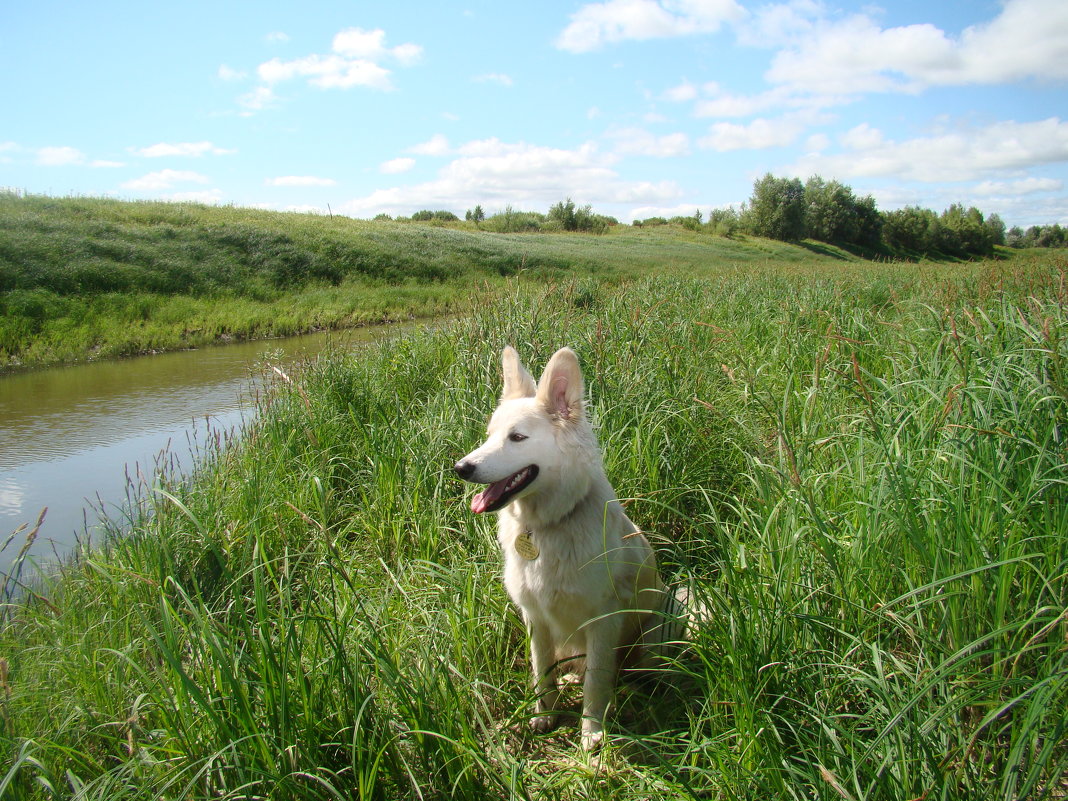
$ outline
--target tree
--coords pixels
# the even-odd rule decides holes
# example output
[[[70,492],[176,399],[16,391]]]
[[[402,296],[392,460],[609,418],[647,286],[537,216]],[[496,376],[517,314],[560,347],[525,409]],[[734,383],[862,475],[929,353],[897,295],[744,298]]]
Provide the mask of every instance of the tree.
[[[745,222],[748,229],[752,234],[784,241],[796,241],[804,238],[805,226],[804,187],[799,179],[776,178],[769,173],[754,183],[754,191],[747,208]]]
[[[829,243],[875,247],[880,245],[883,221],[872,196],[857,198],[850,187],[833,180],[828,182],[818,176],[812,176],[804,186],[805,226],[805,236]]]
[[[933,211],[919,207],[905,207],[905,208],[888,212],[883,215],[882,239],[892,250],[907,252],[923,253],[934,249],[934,230],[937,226],[937,217]]]
[[[959,204],[953,204],[944,211],[940,219],[940,232],[937,249],[943,253],[960,257],[975,256],[990,256],[993,252],[993,237],[990,230],[986,225],[983,215],[976,207],[965,208]]]
[[[836,243],[853,243],[857,240],[859,231],[859,221],[855,213],[856,201],[850,188],[834,180],[827,182],[817,176],[812,176],[806,183],[804,189],[804,224],[806,236],[823,242]]]
[[[476,205],[473,210],[469,210],[466,212],[465,219],[478,225],[485,220],[485,214],[481,206],[482,205]]]
[[[990,234],[993,244],[1004,246],[1006,243],[1006,225],[997,213],[991,213],[986,219],[986,226]]]
[[[855,244],[865,247],[875,248],[879,246],[883,240],[883,232],[884,220],[883,215],[879,212],[874,198],[870,195],[855,200],[854,212],[857,219],[857,230]]]

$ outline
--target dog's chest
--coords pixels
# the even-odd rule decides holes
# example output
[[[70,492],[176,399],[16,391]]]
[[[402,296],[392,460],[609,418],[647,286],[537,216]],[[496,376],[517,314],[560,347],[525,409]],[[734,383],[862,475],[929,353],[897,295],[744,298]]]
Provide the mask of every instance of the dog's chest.
[[[528,616],[557,618],[574,613],[588,619],[591,608],[601,608],[606,595],[612,595],[612,587],[615,583],[614,566],[607,557],[602,543],[588,538],[567,536],[560,532],[543,533],[520,527],[509,527],[501,531],[500,540],[505,559],[504,582],[510,597]]]

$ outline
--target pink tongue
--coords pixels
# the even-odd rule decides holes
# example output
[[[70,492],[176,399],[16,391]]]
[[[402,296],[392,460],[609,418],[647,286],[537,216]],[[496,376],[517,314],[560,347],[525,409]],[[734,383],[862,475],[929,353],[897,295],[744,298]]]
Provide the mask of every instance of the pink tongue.
[[[486,511],[504,494],[509,478],[504,480],[491,484],[483,491],[477,494],[472,498],[471,507],[472,512],[478,514]]]

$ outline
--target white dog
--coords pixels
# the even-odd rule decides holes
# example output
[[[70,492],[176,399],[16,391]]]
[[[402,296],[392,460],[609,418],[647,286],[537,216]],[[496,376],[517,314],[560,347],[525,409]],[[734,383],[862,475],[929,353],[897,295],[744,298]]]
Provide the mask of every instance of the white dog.
[[[584,411],[582,375],[575,352],[565,347],[552,356],[537,386],[521,364],[514,348],[503,350],[504,384],[500,404],[489,422],[487,441],[456,464],[454,469],[463,480],[490,485],[472,498],[471,509],[476,513],[500,511],[498,538],[505,557],[504,584],[522,614],[530,635],[532,668],[538,693],[533,729],[542,733],[554,727],[559,696],[557,673],[574,671],[584,657],[582,744],[585,749],[597,748],[603,739],[604,721],[620,666],[635,664],[645,644],[661,638],[662,610],[670,600],[662,583],[649,542],[625,514],[604,473],[600,450]]]

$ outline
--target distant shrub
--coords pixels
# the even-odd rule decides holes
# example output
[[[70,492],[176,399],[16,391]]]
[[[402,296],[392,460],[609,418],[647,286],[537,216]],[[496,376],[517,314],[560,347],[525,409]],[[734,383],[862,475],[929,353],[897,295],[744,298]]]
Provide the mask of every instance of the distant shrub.
[[[682,227],[688,230],[696,232],[701,228],[701,218],[693,214],[693,216],[677,216],[670,218],[669,223],[675,225]]]
[[[534,232],[540,231],[546,220],[545,215],[535,212],[519,211],[514,209],[509,204],[503,211],[486,218],[482,226],[484,230],[499,233],[511,233]]]
[[[1058,248],[1068,247],[1068,230],[1057,224],[1043,226],[1032,226],[1025,230],[1016,225],[1007,232],[1004,244],[1014,248],[1027,248],[1031,247]]]
[[[715,235],[729,238],[738,235],[741,231],[741,221],[739,213],[731,207],[723,209],[713,209],[709,214],[706,227],[709,232]]]
[[[551,224],[546,230],[561,230],[571,232],[587,232],[601,234],[605,232],[609,226],[618,224],[618,220],[603,215],[595,214],[590,205],[577,208],[571,197],[552,206],[547,215],[547,222]]]
[[[454,213],[444,210],[434,211],[422,210],[413,214],[411,218],[412,222],[429,222],[434,221],[449,222],[458,221],[459,219]]]

